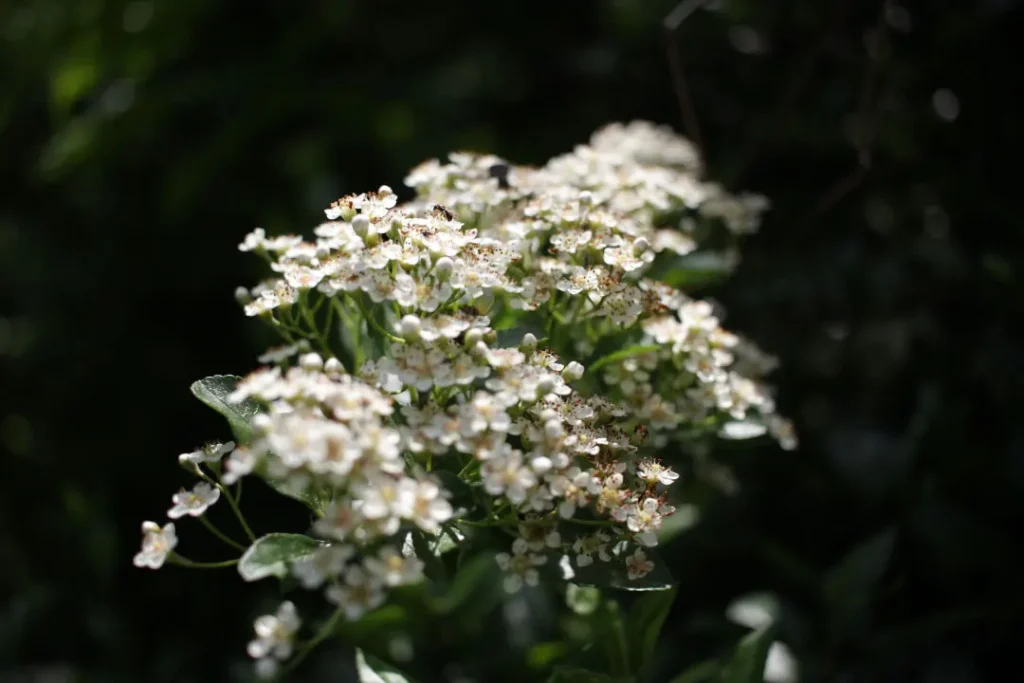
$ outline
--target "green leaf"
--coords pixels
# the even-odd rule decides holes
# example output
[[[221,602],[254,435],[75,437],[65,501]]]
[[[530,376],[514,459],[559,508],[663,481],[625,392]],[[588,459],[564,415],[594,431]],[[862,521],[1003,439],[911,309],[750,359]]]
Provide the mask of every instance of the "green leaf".
[[[600,358],[586,367],[586,372],[590,373],[594,373],[606,365],[624,360],[630,357],[661,350],[665,347],[655,344],[651,345],[636,345],[609,354]]]
[[[628,553],[624,551],[620,554],[613,550],[613,558],[608,562],[603,562],[596,558],[592,565],[585,567],[571,566],[571,574],[565,578],[577,584],[604,588],[608,587],[629,591],[665,591],[673,588],[674,580],[665,563],[654,548],[643,548],[644,553],[654,564],[654,569],[644,577],[637,579],[629,579],[625,561]],[[556,566],[566,567],[567,562],[557,555],[551,558]]]
[[[698,505],[686,504],[679,505],[674,513],[664,518],[661,528],[656,532],[657,538],[660,545],[667,543],[686,531],[695,525],[699,521],[700,511]]]
[[[356,667],[360,683],[415,683],[414,679],[371,655],[366,654],[362,649],[356,648]]]
[[[712,659],[698,663],[671,679],[670,683],[701,683],[712,679],[717,676],[722,665],[718,660]]]
[[[731,657],[724,667],[718,680],[722,683],[763,683],[763,677],[769,650],[774,640],[774,631],[770,626],[752,632],[739,641]]]
[[[226,399],[234,390],[240,378],[236,376],[224,375],[215,375],[194,382],[191,386],[191,392],[202,402],[226,418],[237,442],[243,444],[251,441],[253,433],[251,421],[259,409],[258,403],[248,400],[236,404],[230,402]]]
[[[283,576],[287,573],[288,563],[308,557],[323,545],[320,541],[300,534],[273,533],[256,540],[239,561],[238,570],[243,579],[247,581],[255,581],[271,576]]]
[[[322,515],[324,508],[332,498],[332,491],[326,488],[306,485],[294,478],[280,479],[275,479],[262,475],[263,480],[271,487],[279,493],[302,503],[318,516]]]
[[[676,596],[676,589],[650,593],[639,597],[633,605],[627,618],[626,629],[629,641],[631,671],[639,673],[650,664],[656,649],[659,635]]]
[[[736,257],[728,252],[699,251],[658,261],[648,275],[671,286],[684,290],[699,288],[721,281],[732,273],[736,264]]]
[[[826,599],[835,602],[843,602],[852,597],[851,593],[863,594],[881,579],[892,555],[896,536],[895,529],[888,529],[859,544],[838,563],[826,573],[823,584],[823,589]]]
[[[487,607],[489,593],[495,593],[500,590],[498,583],[498,565],[490,554],[481,554],[462,565],[455,577],[449,590],[442,596],[432,601],[433,609],[437,612],[444,614],[451,613],[467,603],[473,602],[475,607],[483,608]]]
[[[632,677],[620,677],[576,667],[557,667],[548,679],[548,683],[635,683],[636,679]]]

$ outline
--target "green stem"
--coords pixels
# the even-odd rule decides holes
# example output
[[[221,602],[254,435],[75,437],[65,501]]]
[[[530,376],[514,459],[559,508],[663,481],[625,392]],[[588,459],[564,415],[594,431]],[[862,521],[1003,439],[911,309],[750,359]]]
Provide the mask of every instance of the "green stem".
[[[356,299],[357,305],[363,317],[368,323],[372,327],[383,336],[393,342],[404,344],[405,340],[385,330],[369,312],[360,300]]]
[[[199,520],[212,534],[225,543],[238,550],[244,552],[248,549],[232,539],[222,532],[211,522],[203,515],[198,518]]]
[[[168,555],[167,560],[170,564],[191,568],[213,569],[230,567],[235,565],[240,561],[237,559],[228,560],[219,562],[196,562],[173,552]]]
[[[308,655],[314,648],[333,633],[344,614],[342,609],[338,608],[321,628],[319,632],[311,639],[307,641],[298,653],[289,663],[285,673],[294,671],[298,666]]]
[[[229,504],[243,529],[250,541],[255,541],[256,537],[247,523],[230,491],[220,483],[215,484]]]

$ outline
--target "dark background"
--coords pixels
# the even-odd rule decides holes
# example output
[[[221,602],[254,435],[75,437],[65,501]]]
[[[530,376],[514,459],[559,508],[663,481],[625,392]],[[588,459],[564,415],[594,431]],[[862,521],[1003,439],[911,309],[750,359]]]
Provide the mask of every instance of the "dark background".
[[[674,2],[331,2],[27,0],[0,4],[0,619],[0,681],[239,681],[252,618],[278,599],[269,584],[243,585],[232,572],[144,572],[131,566],[142,519],[161,519],[171,492],[187,482],[174,456],[226,431],[221,421],[187,394],[190,381],[215,372],[244,373],[270,340],[238,311],[231,292],[258,277],[258,263],[234,249],[247,230],[307,231],[337,195],[400,183],[413,164],[460,147],[491,151],[522,163],[542,163],[610,121],[643,118],[684,128],[659,24]],[[769,195],[774,205],[734,277],[703,292],[726,305],[729,325],[780,356],[779,401],[802,435],[801,450],[786,454],[766,445],[729,458],[739,490],[702,494],[703,521],[665,549],[681,587],[659,649],[659,681],[731,646],[738,634],[721,617],[729,601],[750,590],[773,590],[783,599],[782,636],[799,660],[806,681],[917,681],[963,683],[1019,677],[1019,642],[1024,633],[1024,472],[1022,298],[1020,7],[1010,0],[909,3],[727,0],[686,20],[676,40],[712,178]],[[444,681],[470,670],[478,681],[494,680],[503,645],[474,646],[470,637],[417,655],[446,664]],[[258,529],[283,528],[303,514],[254,488],[247,496]],[[326,654],[301,671],[307,680],[344,681],[346,661]],[[186,537],[198,556],[217,547]]]

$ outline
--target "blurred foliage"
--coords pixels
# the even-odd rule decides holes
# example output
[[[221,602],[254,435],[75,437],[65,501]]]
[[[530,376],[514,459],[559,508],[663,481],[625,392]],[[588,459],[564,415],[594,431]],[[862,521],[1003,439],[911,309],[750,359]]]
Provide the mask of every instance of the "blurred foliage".
[[[400,181],[413,164],[456,148],[477,148],[534,164],[568,148],[608,121],[644,118],[683,126],[659,24],[674,2],[496,3],[302,2],[27,0],[0,5],[0,362],[4,375],[0,397],[0,681],[245,681],[244,645],[253,619],[277,599],[267,584],[242,585],[233,573],[143,572],[131,567],[140,520],[160,515],[160,502],[185,481],[174,457],[226,428],[187,393],[191,381],[208,374],[245,372],[268,340],[236,310],[232,289],[255,278],[254,264],[233,249],[249,228],[303,230],[335,196]],[[729,324],[780,356],[780,405],[795,418],[804,444],[796,453],[728,448],[714,461],[695,460],[689,490],[700,520],[662,549],[680,585],[647,672],[650,680],[705,680],[721,667],[735,675],[735,644],[748,630],[726,619],[726,606],[750,591],[770,591],[780,604],[771,632],[795,653],[803,681],[983,681],[1009,659],[1024,625],[1021,532],[1024,525],[1022,286],[1024,247],[1017,184],[1021,137],[1016,51],[1022,10],[1010,0],[914,3],[719,1],[687,18],[675,38],[712,176],[733,187],[763,192],[774,206],[760,234],[748,241],[735,277],[702,291],[726,304]],[[584,616],[555,625],[555,596],[540,592],[504,604],[482,577],[461,609],[417,623],[391,610],[302,668],[303,681],[356,680],[354,644],[395,663],[411,647],[420,680],[532,681],[567,654],[555,632],[594,646],[579,659],[610,656],[595,630],[615,621]],[[304,528],[304,511],[254,486],[245,494],[254,526]],[[197,534],[185,535],[189,555],[217,552]],[[551,680],[577,680],[565,668]]]

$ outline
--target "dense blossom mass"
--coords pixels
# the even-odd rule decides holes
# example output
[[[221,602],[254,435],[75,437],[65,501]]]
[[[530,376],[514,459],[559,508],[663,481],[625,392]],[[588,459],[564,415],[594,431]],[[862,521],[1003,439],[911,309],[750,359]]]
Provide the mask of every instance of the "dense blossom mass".
[[[266,259],[274,276],[237,294],[247,314],[271,324],[287,342],[258,359],[265,365],[241,380],[226,401],[256,407],[250,439],[236,446],[210,445],[180,460],[204,480],[174,496],[169,517],[201,516],[215,502],[243,477],[255,472],[295,498],[319,501],[313,532],[321,544],[287,566],[302,586],[319,590],[350,620],[384,603],[391,588],[423,581],[425,559],[414,537],[468,544],[480,529],[508,532],[496,557],[509,592],[535,585],[565,557],[578,572],[602,564],[618,566],[627,581],[639,581],[654,570],[658,530],[674,509],[667,491],[680,475],[651,453],[671,442],[770,432],[787,449],[796,445],[790,423],[775,414],[772,397],[760,378],[772,369],[774,360],[722,326],[714,308],[656,279],[684,261],[706,234],[732,237],[754,231],[767,204],[761,196],[733,195],[701,178],[701,160],[692,144],[661,127],[637,122],[605,126],[590,141],[538,168],[517,166],[489,154],[457,153],[419,165],[405,178],[416,198],[403,204],[389,187],[341,198],[330,206],[312,241],[290,235],[270,237],[257,228],[239,246]],[[299,622],[289,602],[278,615],[261,618],[250,652],[268,672],[290,653]],[[158,567],[176,544],[175,530],[149,524],[137,565]]]

